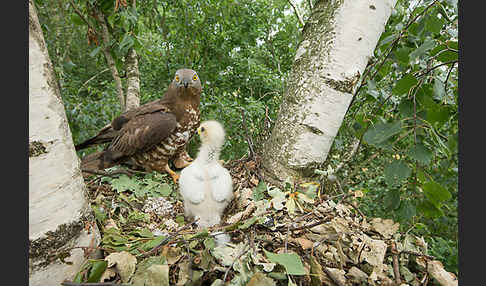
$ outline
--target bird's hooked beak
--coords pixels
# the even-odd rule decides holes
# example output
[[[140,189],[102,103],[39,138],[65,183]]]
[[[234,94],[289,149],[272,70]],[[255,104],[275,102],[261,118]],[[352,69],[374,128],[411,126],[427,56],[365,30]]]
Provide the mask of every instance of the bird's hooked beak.
[[[182,84],[183,84],[185,88],[187,88],[189,83],[185,78],[182,82]]]

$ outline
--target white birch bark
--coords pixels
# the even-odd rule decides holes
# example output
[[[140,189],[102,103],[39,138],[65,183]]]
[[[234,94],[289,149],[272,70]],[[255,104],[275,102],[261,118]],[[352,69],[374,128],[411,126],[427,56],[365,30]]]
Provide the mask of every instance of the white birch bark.
[[[100,239],[99,232],[92,216],[90,207],[85,195],[85,186],[79,167],[79,160],[75,152],[71,135],[60,94],[39,23],[36,10],[32,0],[29,0],[29,242],[29,285],[58,285],[65,279],[72,279],[84,260],[83,249],[70,250],[71,256],[65,259],[73,265],[61,263],[59,259],[49,260],[53,254],[75,246],[97,246]]]
[[[140,104],[140,75],[138,65],[137,53],[134,48],[130,48],[127,55],[127,61],[126,66],[127,74],[127,80],[126,103],[126,110],[130,110],[130,109],[138,107]]]
[[[271,171],[280,180],[301,178],[310,176],[313,169],[324,162],[350,103],[356,87],[369,59],[372,55],[381,34],[397,0],[321,0],[316,3],[303,30],[303,38],[295,55],[294,64],[287,83],[287,87],[272,134],[265,145],[263,163],[267,172]]]

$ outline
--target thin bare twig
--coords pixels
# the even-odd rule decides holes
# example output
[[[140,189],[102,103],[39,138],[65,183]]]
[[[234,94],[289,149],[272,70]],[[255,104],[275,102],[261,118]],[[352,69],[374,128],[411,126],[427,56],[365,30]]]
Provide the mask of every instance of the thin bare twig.
[[[88,169],[84,168],[80,171],[87,173],[99,175],[112,177],[120,174],[124,174],[130,177],[133,175],[132,173],[126,170],[121,169],[119,170],[115,170],[111,172],[105,172],[107,171]]]
[[[455,63],[453,63],[450,67],[446,78],[444,84],[444,93],[447,94],[447,84],[451,73],[455,65]]]
[[[249,240],[246,242],[243,249],[239,255],[235,257],[230,266],[226,269],[225,274],[223,279],[223,283],[225,283],[226,279],[230,269],[231,269],[236,261],[237,260],[247,252],[247,248],[249,248]]]
[[[68,281],[61,282],[61,285],[68,286],[129,286],[132,284],[119,284],[116,282],[110,282],[92,283],[78,283],[69,281]]]
[[[245,131],[246,137],[245,135],[250,151],[252,160],[256,158],[253,146],[253,142],[249,134],[249,132],[246,124],[245,113],[243,108],[241,108],[242,120],[243,127]]]
[[[422,77],[428,74],[432,71],[442,66],[452,64],[452,67],[456,62],[457,64],[458,60],[454,60],[450,61],[442,63],[430,68],[423,72],[417,75],[417,77]]]
[[[87,25],[96,35],[97,33],[96,29],[94,29],[82,14],[76,6],[73,1],[74,0],[70,0],[70,4],[73,8],[75,12]]]
[[[399,269],[398,254],[399,254],[396,247],[396,243],[392,241],[391,246],[391,251],[393,258],[393,267],[395,279],[396,284],[399,285],[401,284],[401,279]]]
[[[156,246],[149,251],[138,255],[136,256],[141,256],[146,257],[152,254],[157,252],[163,245],[165,245],[172,239],[180,233],[180,232],[189,228],[193,225],[196,224],[199,219],[197,219],[191,223],[185,225],[181,228],[171,235],[170,235],[164,239]]]
[[[305,26],[305,22],[303,20],[299,10],[298,9],[298,8],[295,3],[294,4],[292,0],[288,0],[289,3],[292,7],[298,20],[302,27],[303,27]]]
[[[79,94],[79,93],[87,84],[89,82],[104,72],[110,70],[110,68],[107,68],[105,69],[93,76],[84,83],[83,84],[78,90],[77,94]]]

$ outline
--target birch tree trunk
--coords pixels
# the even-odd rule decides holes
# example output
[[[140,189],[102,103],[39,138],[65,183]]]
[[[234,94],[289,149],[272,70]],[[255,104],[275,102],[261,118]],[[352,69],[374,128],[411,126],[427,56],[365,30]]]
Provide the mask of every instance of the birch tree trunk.
[[[126,65],[127,75],[127,80],[126,103],[126,110],[138,107],[140,104],[140,75],[138,65],[137,54],[134,48],[130,48],[127,55],[127,61]]]
[[[138,107],[140,104],[140,75],[138,65],[137,53],[133,47],[129,49],[127,56],[126,70],[127,72],[127,80],[126,103],[126,110]],[[136,0],[132,0],[132,8],[136,11]]]
[[[309,177],[314,169],[325,161],[333,141],[340,127],[356,87],[369,59],[372,55],[381,34],[397,0],[320,0],[314,6],[311,14],[302,32],[303,38],[296,53],[293,66],[287,82],[287,87],[272,134],[265,145],[263,163],[267,172],[271,172],[277,178],[281,180]]]
[[[29,243],[29,285],[59,285],[64,279],[72,279],[85,259],[83,249],[69,249],[76,246],[89,246],[96,247],[100,240],[100,235],[95,222],[88,202],[85,196],[85,187],[79,166],[79,160],[75,152],[71,135],[60,94],[50,60],[33,1],[29,0]],[[72,262],[71,265],[62,262],[55,256],[67,251],[71,255],[64,260]]]

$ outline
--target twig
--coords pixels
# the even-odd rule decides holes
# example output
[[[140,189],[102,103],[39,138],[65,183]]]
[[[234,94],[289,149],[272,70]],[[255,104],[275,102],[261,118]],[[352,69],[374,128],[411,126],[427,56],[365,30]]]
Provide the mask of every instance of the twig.
[[[230,266],[226,269],[225,274],[223,279],[223,283],[227,282],[226,281],[226,279],[230,269],[231,269],[236,261],[237,260],[247,252],[247,248],[249,247],[249,239],[245,244],[244,248],[243,249],[239,255],[235,257],[233,261]]]
[[[450,61],[442,63],[430,68],[423,72],[417,75],[417,77],[421,77],[426,75],[430,73],[432,71],[442,66],[452,64],[452,66],[455,66],[453,65],[459,61],[457,60],[454,60]]]
[[[290,231],[290,224],[287,225],[287,229],[284,245],[284,253],[287,253],[288,249],[288,239]]]
[[[305,22],[304,22],[300,13],[297,6],[293,2],[292,0],[288,0],[289,3],[292,7],[298,20],[302,27],[306,26],[305,25]]]
[[[244,110],[245,109],[241,108],[242,119],[243,127],[245,131],[246,136],[246,140],[248,144],[250,150],[251,156],[252,159],[256,158],[255,153],[253,147],[253,143],[249,134],[248,129],[246,123]]]
[[[146,257],[152,254],[152,253],[156,253],[160,248],[161,247],[166,244],[172,239],[180,233],[180,232],[189,228],[196,223],[199,219],[197,219],[191,223],[185,225],[174,233],[170,235],[164,239],[156,246],[149,251],[138,255],[136,256],[141,256]]]
[[[396,244],[395,242],[391,242],[391,252],[393,256],[393,268],[395,279],[396,284],[399,285],[401,284],[401,279],[399,270],[398,253],[396,248]]]
[[[451,73],[455,65],[455,63],[453,63],[449,69],[446,79],[444,83],[444,92],[447,96],[447,84]]]
[[[74,0],[70,0],[70,3],[73,8],[75,12],[87,25],[96,35],[97,33],[95,29],[94,29],[82,14],[76,6],[73,1]]]
[[[112,177],[116,175],[123,174],[127,175],[127,176],[131,177],[133,174],[126,170],[120,169],[122,170],[115,170],[111,172],[105,172],[107,171],[88,169],[84,168],[80,171],[87,173],[99,175]]]
[[[110,70],[110,68],[107,68],[98,73],[93,76],[84,83],[83,84],[78,90],[77,94],[79,94],[79,93],[87,84],[89,82],[104,72]]]
[[[432,256],[412,251],[402,250],[399,254],[399,255],[404,254],[408,254],[412,255],[425,257],[429,259],[435,260],[436,258]]]
[[[328,276],[336,285],[340,286],[344,286],[344,284],[340,281],[328,270],[326,266],[322,265],[322,268],[324,271]]]
[[[69,281],[68,281],[61,282],[61,285],[68,286],[130,286],[130,284],[119,284],[115,282],[110,282],[92,283],[89,282],[85,283],[78,283]]]

